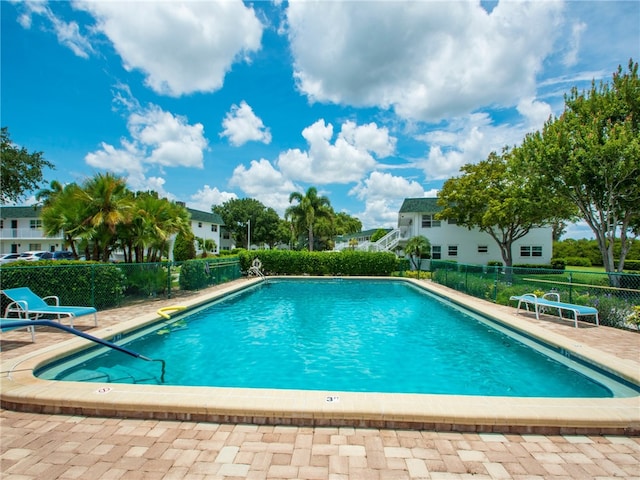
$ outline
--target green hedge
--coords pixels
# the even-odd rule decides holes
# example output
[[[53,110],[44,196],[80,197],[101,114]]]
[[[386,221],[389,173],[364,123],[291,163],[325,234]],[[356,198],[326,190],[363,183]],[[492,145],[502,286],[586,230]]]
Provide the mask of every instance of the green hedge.
[[[624,270],[635,271],[640,271],[640,260],[626,260],[624,266]]]
[[[186,290],[198,290],[215,284],[224,283],[240,277],[240,268],[237,261],[238,256],[224,256],[222,257],[210,257],[203,259],[196,259],[187,261],[182,264],[180,269],[179,284],[181,289]]]
[[[42,297],[49,296],[58,296],[62,305],[77,306],[93,306],[99,310],[118,306],[124,297],[124,292],[126,281],[125,276],[119,267],[114,264],[104,264],[95,262],[73,261],[39,261],[37,267],[30,262],[25,262],[20,265],[3,266],[0,270],[0,279],[3,289],[22,287],[29,287],[33,292]],[[7,298],[3,298],[3,309]]]
[[[368,252],[354,251],[332,252],[317,252],[278,250],[261,250],[257,251],[242,251],[239,256],[242,270],[247,272],[255,258],[259,258],[262,264],[261,270],[267,275],[316,275],[373,276],[388,276],[398,269],[398,260],[395,254],[388,252]]]

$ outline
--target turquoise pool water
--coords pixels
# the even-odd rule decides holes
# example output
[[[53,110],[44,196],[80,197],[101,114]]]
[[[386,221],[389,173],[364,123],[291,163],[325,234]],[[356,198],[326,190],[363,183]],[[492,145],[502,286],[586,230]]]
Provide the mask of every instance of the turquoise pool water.
[[[528,341],[497,330],[487,321],[439,299],[403,281],[370,281],[343,279],[293,281],[272,280],[218,301],[174,321],[157,325],[142,335],[134,335],[117,342],[148,357],[165,359],[167,367],[164,384],[180,385],[347,391],[534,397],[611,397],[612,392],[583,371],[578,372],[557,354],[555,359],[535,348],[525,345]],[[159,383],[159,367],[111,350],[96,349],[36,373],[39,377],[48,379],[130,383]]]

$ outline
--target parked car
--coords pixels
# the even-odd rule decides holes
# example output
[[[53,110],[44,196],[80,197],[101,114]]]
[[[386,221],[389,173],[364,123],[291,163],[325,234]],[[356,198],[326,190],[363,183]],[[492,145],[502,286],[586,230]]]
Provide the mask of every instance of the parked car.
[[[22,253],[18,258],[18,260],[35,261],[50,259],[52,258],[52,253],[45,251],[28,251]]]
[[[55,260],[75,260],[75,258],[72,252],[64,250],[62,250],[58,251],[52,252],[52,259]]]
[[[8,253],[6,254],[0,254],[0,264],[4,264],[9,263],[15,261],[19,258],[20,254],[18,253]]]

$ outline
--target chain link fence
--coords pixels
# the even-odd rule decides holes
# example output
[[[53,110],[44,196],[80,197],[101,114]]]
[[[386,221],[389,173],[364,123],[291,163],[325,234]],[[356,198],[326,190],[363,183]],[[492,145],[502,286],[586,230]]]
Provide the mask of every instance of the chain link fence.
[[[8,264],[0,267],[0,285],[2,289],[28,287],[36,294],[42,297],[51,296],[58,296],[62,305],[75,306],[92,306],[99,310],[118,307],[137,300],[156,298],[171,298],[180,296],[181,292],[197,290],[241,278],[240,262],[237,257],[223,257],[176,262],[140,263],[131,264],[119,263],[110,264],[87,262],[36,262],[32,265],[18,265]],[[3,294],[0,300],[1,311],[3,315],[9,301]]]
[[[531,292],[540,295],[549,292],[559,293],[561,302],[597,307],[601,324],[621,328],[639,328],[630,322],[635,306],[640,305],[640,275],[621,273],[603,273],[580,271],[461,264],[441,261],[430,261],[431,280],[435,282],[473,296],[491,301],[501,305],[515,305],[509,298]]]

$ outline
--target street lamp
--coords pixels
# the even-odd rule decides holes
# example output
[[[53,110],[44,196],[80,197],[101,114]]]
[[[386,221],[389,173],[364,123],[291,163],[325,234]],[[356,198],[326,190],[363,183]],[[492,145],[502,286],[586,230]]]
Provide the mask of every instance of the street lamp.
[[[248,229],[248,237],[247,246],[247,250],[250,250],[250,220],[249,218],[247,227]]]

